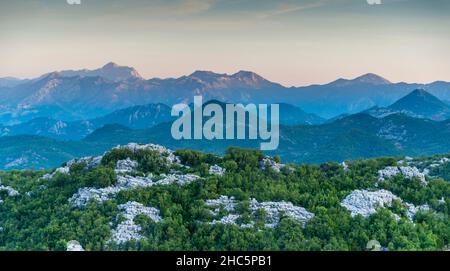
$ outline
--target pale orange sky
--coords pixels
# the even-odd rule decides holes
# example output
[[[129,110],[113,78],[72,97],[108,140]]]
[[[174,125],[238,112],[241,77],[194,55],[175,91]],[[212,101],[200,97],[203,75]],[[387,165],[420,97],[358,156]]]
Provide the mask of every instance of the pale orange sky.
[[[251,70],[270,80],[289,86],[296,86],[330,82],[340,77],[352,78],[368,72],[376,73],[394,82],[402,81],[424,83],[440,80],[450,81],[450,15],[450,1],[396,0],[384,0],[382,5],[369,6],[365,0],[283,0],[279,1],[259,0],[151,0],[147,1],[137,0],[122,1],[116,0],[82,0],[82,5],[69,5],[63,0],[18,0],[0,2],[0,77],[11,76],[26,78],[36,77],[47,72],[66,69],[97,68],[110,61],[134,67],[146,78],[161,77],[177,77],[189,74],[196,70],[210,70],[221,73],[233,73],[239,70]]]

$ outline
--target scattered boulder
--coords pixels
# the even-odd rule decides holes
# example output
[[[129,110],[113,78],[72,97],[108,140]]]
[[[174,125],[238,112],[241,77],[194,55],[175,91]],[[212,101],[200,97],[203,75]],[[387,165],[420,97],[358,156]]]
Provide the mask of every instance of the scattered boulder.
[[[129,143],[129,144],[122,146],[118,146],[113,149],[126,149],[130,150],[134,152],[141,150],[150,150],[158,152],[161,156],[165,158],[169,165],[170,164],[177,164],[181,165],[181,161],[179,157],[176,156],[172,150],[168,149],[163,146],[154,144],[145,144]]]
[[[129,173],[133,171],[134,169],[138,167],[138,162],[130,159],[131,158],[126,158],[128,159],[117,161],[115,170],[116,174],[123,173]]]
[[[8,195],[8,196],[13,197],[18,196],[21,194],[18,191],[13,188],[9,186],[6,186],[1,183],[1,180],[0,182],[0,191],[6,191]]]
[[[286,167],[286,165],[279,163],[275,162],[274,160],[268,157],[264,157],[260,162],[260,168],[263,170],[267,169],[265,168],[270,168],[274,170],[276,172],[280,172],[281,170],[282,169]]]
[[[119,210],[123,211],[121,215],[122,215],[125,220],[119,223],[116,228],[112,232],[111,242],[114,242],[120,245],[133,240],[140,240],[144,238],[140,233],[142,229],[139,225],[135,224],[134,220],[136,216],[140,215],[144,215],[148,217],[155,222],[161,222],[162,220],[159,214],[159,210],[155,208],[151,207],[147,207],[137,202],[128,202],[119,206]]]
[[[99,156],[95,157],[89,156],[90,157],[85,157],[77,159],[74,159],[66,163],[66,166],[55,169],[52,173],[46,174],[41,179],[48,180],[54,177],[57,173],[64,174],[68,174],[70,173],[70,169],[74,164],[78,164],[83,163],[86,165],[86,169],[91,169],[95,168],[99,166],[103,157]]]
[[[6,186],[1,183],[1,179],[0,182],[0,191],[6,191],[9,197],[15,197],[20,195],[20,193],[16,190],[13,188],[9,186]],[[2,203],[4,202],[0,197],[0,203]]]
[[[83,247],[81,245],[78,241],[74,240],[67,242],[67,251],[76,252],[84,251]]]
[[[83,163],[86,165],[86,169],[93,169],[98,167],[101,163],[103,156],[87,156],[89,157],[85,157],[77,159],[72,160],[67,163],[67,166],[70,168],[72,165],[77,164]]]
[[[209,170],[209,174],[213,175],[222,176],[224,175],[226,170],[223,168],[217,165],[214,165],[210,166]]]
[[[377,208],[391,206],[392,202],[399,199],[397,196],[393,195],[390,191],[384,190],[373,191],[361,190],[355,190],[342,201],[341,206],[342,206],[351,212],[351,216],[353,217],[358,215],[362,215],[363,217],[367,217],[377,212]]]
[[[341,163],[341,165],[344,171],[347,172],[349,171],[349,167],[347,163],[345,161]]]
[[[300,222],[304,224],[308,221],[314,217],[314,214],[307,211],[305,208],[301,207],[295,206],[290,202],[280,201],[282,202],[263,202],[259,203],[256,199],[251,199],[250,203],[250,207],[253,212],[255,212],[259,209],[264,209],[267,214],[267,223],[264,225],[269,228],[275,228],[278,224],[282,214],[286,215],[296,221]]]
[[[80,188],[69,200],[70,203],[78,207],[83,207],[87,205],[90,200],[93,200],[100,203],[111,199],[120,192],[125,190],[150,187],[154,185],[172,185],[170,184],[184,185],[188,184],[200,178],[199,176],[190,174],[185,175],[169,174],[170,175],[161,174],[162,179],[158,181],[154,181],[152,175],[145,177],[121,176],[117,176],[117,181],[115,185],[103,188],[96,188],[90,187]]]
[[[400,169],[399,171],[398,167],[394,167],[388,166],[390,167],[387,167],[378,171],[379,181],[383,181],[386,179],[388,179],[397,175],[400,174]]]
[[[46,174],[42,177],[42,179],[47,180],[52,179],[55,175],[59,173],[62,174],[68,174],[70,170],[70,168],[69,166],[66,166],[62,167],[55,169],[52,173]]]
[[[417,178],[424,184],[426,185],[427,183],[425,176],[425,174],[420,172],[416,167],[412,167],[406,166],[408,167],[400,167],[400,170],[404,177],[409,178],[407,179]]]
[[[372,191],[364,190],[355,190],[349,195],[341,202],[341,206],[345,208],[350,211],[352,217],[359,215],[366,217],[376,213],[378,208],[383,208],[392,206],[392,203],[396,200],[400,201],[404,206],[407,210],[407,217],[411,222],[418,211],[431,211],[431,208],[427,205],[417,206],[417,207],[412,204],[408,203],[404,203],[400,198],[393,194],[389,191],[385,190]],[[401,218],[394,214],[394,218],[395,216],[397,221]]]
[[[157,185],[169,185],[173,184],[182,185],[186,185],[200,178],[199,176],[191,174],[182,175],[174,174],[165,175],[167,174],[161,174],[162,179],[154,183]]]
[[[400,174],[404,176],[404,177],[408,179],[417,178],[424,184],[426,185],[427,183],[425,176],[425,174],[421,172],[415,167],[408,166],[394,167],[390,166],[378,171],[379,181],[385,181],[385,180]]]
[[[206,205],[210,207],[215,207],[215,209],[211,211],[212,216],[216,216],[219,214],[221,206],[225,211],[231,212],[236,210],[235,209],[237,204],[237,202],[234,197],[230,197],[222,195],[217,199],[211,199],[206,201]]]
[[[254,217],[259,209],[264,209],[267,214],[265,227],[271,228],[275,228],[278,224],[282,215],[283,214],[295,220],[304,224],[305,223],[314,217],[314,214],[309,212],[304,208],[295,206],[289,202],[263,202],[259,203],[256,199],[251,199],[249,207]],[[209,200],[206,201],[206,205],[215,208],[210,212],[215,218],[219,215],[221,208],[230,213],[218,219],[214,219],[210,224],[212,225],[219,224],[230,224],[237,225],[242,228],[249,228],[254,226],[254,221],[248,224],[238,224],[238,220],[242,217],[240,215],[235,213],[237,204],[237,202],[234,197],[221,196],[217,199]]]
[[[121,191],[129,189],[153,186],[153,182],[151,177],[143,177],[121,176],[117,176],[117,183],[113,186],[102,188],[96,188],[90,187],[80,188],[69,200],[70,203],[78,207],[83,207],[87,205],[90,200],[93,200],[100,203],[109,200]]]

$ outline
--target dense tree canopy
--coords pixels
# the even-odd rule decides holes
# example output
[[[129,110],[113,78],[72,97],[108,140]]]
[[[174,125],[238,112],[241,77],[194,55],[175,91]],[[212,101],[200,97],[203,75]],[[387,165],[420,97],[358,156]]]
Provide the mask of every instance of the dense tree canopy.
[[[425,186],[416,179],[409,180],[397,175],[379,184],[377,173],[379,169],[396,163],[396,159],[386,158],[349,162],[349,170],[345,170],[339,163],[329,163],[315,166],[305,165],[289,165],[290,170],[276,171],[269,167],[261,169],[260,162],[263,157],[262,152],[232,148],[223,157],[186,150],[175,152],[185,166],[169,165],[157,153],[150,151],[113,150],[104,156],[100,165],[92,170],[81,164],[73,163],[68,174],[59,173],[49,179],[41,178],[47,172],[33,171],[0,172],[1,185],[12,187],[19,192],[18,196],[9,196],[4,190],[0,194],[0,250],[65,250],[68,240],[78,240],[86,250],[366,250],[367,241],[376,240],[387,250],[440,250],[448,246],[450,237],[450,183],[442,178],[429,179]],[[202,177],[196,181],[182,186],[176,184],[124,190],[110,200],[100,203],[93,201],[83,208],[72,205],[68,200],[82,187],[107,187],[115,184],[117,177],[114,169],[117,161],[127,158],[135,160],[140,164],[132,174],[136,176],[145,176],[152,172],[157,180],[160,174],[174,172],[195,174]],[[403,213],[401,204],[394,203],[390,208],[381,208],[374,214],[366,218],[359,216],[354,217],[339,203],[355,189],[387,189],[405,201],[415,205],[428,204],[434,212],[419,212],[411,222],[404,215],[397,219],[391,213]],[[117,225],[120,214],[117,206],[130,201],[135,201],[159,210],[163,221],[156,223],[144,215],[136,216],[135,221],[141,228],[142,239],[119,245],[109,241],[112,229]],[[263,227],[266,214],[263,209],[253,214],[248,210],[248,201],[253,198],[259,201],[285,201],[303,207],[316,215],[304,225],[284,215],[275,228]],[[243,223],[254,218],[254,227],[242,228],[236,225],[205,223],[212,220],[210,210],[205,204],[205,200],[217,198],[222,195],[232,196],[240,201],[238,208]],[[216,164],[227,170],[223,176],[208,174],[209,167]],[[448,167],[441,169],[442,173],[448,175]]]

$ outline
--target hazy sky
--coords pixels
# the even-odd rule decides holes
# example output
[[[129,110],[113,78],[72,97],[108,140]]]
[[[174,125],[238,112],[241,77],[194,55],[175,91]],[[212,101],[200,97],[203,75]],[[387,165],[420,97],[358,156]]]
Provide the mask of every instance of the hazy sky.
[[[279,82],[287,86],[329,82],[340,77],[351,78],[370,72],[379,74],[392,81],[427,82],[438,80],[450,81],[450,0],[382,0],[382,5],[369,5],[366,0],[150,0],[81,0],[81,5],[69,5],[66,0],[0,0],[0,76],[35,77],[49,71],[68,69],[96,68],[110,61],[134,67],[145,77],[176,77],[189,74],[196,70],[210,70],[222,73],[233,73],[239,70],[251,70],[273,81]]]

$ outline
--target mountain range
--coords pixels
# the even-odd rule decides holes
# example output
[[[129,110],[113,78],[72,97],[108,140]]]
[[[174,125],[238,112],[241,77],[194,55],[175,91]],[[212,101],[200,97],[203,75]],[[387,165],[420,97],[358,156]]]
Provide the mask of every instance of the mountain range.
[[[426,119],[413,118],[403,114],[395,114],[382,118],[376,118],[366,114],[360,113],[343,118],[332,123],[315,125],[280,126],[280,144],[278,149],[268,154],[279,155],[286,161],[304,163],[320,163],[330,161],[342,161],[352,159],[386,156],[408,155],[413,156],[450,152],[450,147],[447,142],[450,138],[450,121],[438,122]],[[215,153],[222,153],[227,147],[236,146],[247,148],[258,148],[260,142],[249,140],[216,140],[212,145],[210,141],[194,140],[187,140],[178,141],[173,139],[170,134],[170,123],[164,123],[149,129],[143,130],[134,130],[118,125],[107,125],[86,137],[85,142],[103,144],[113,146],[130,142],[146,143],[151,142],[165,145],[175,149],[188,148]]]
[[[0,126],[0,137],[20,135],[31,135],[42,136],[60,140],[80,140],[96,130],[108,124],[118,124],[131,129],[143,129],[150,128],[159,124],[173,121],[175,118],[171,116],[171,107],[163,104],[149,104],[145,105],[140,105],[118,110],[104,116],[88,120],[70,121],[66,121],[43,117],[33,119],[23,123],[7,126]],[[283,125],[316,125],[324,122],[325,120],[313,114],[307,113],[297,107],[287,104],[280,104],[280,117],[279,122]],[[225,109],[225,104],[215,100],[206,103],[216,103],[221,104]]]
[[[385,107],[390,105],[413,90],[422,88],[445,102],[450,101],[450,83],[439,81],[427,84],[392,83],[376,74],[367,74],[351,80],[339,79],[328,84],[299,87],[285,87],[280,84],[270,81],[250,71],[240,71],[234,74],[221,74],[208,71],[197,71],[189,75],[176,78],[161,79],[157,78],[147,80],[142,78],[135,69],[110,63],[96,70],[64,71],[49,73],[35,79],[0,85],[0,123],[7,125],[25,122],[38,117],[49,117],[66,121],[96,118],[127,107],[152,103],[163,103],[170,106],[180,102],[191,103],[194,95],[202,95],[204,100],[216,99],[225,102],[260,103],[287,103],[324,118],[330,118],[346,113],[353,114],[376,106]]]
[[[402,113],[408,115],[412,117],[421,118],[425,118],[434,120],[439,121],[445,120],[450,118],[450,105],[443,102],[423,89],[419,89],[414,91],[408,95],[399,100],[390,106],[386,108],[375,107],[368,110],[366,112],[371,115],[377,117],[381,117],[397,113]]]
[[[364,113],[360,113],[338,119],[333,122],[319,125],[280,126],[280,142],[279,149],[268,154],[280,156],[284,161],[304,163],[320,163],[330,161],[340,161],[383,156],[398,156],[402,155],[415,156],[440,154],[450,152],[450,120],[440,122],[427,119],[416,118],[399,113],[377,118]],[[119,144],[125,144],[129,142],[146,143],[159,143],[174,149],[187,148],[221,154],[227,147],[236,146],[247,148],[258,148],[260,142],[252,140],[217,140],[213,142],[205,140],[174,140],[170,133],[171,122],[165,122],[147,129],[133,129],[117,124],[108,124],[94,131],[82,140],[74,141],[62,141],[40,136],[25,135],[0,137],[0,168],[9,169],[42,168],[55,167],[69,159],[82,156],[102,154],[106,150]]]
[[[0,169],[18,169],[54,167],[72,158],[89,155],[97,155],[116,145],[130,142],[145,143],[158,143],[175,149],[188,148],[220,154],[229,146],[238,146],[246,148],[258,148],[260,142],[247,140],[208,141],[175,141],[170,134],[172,103],[184,102],[191,104],[194,95],[201,95],[206,103],[216,102],[222,105],[226,102],[280,104],[280,148],[268,154],[281,156],[286,162],[317,163],[383,156],[409,155],[414,156],[450,152],[450,106],[446,101],[450,100],[450,82],[435,82],[427,85],[400,83],[392,83],[376,74],[367,74],[351,80],[339,79],[329,84],[287,88],[279,84],[271,82],[252,72],[241,71],[231,75],[202,71],[197,71],[190,75],[171,79],[143,79],[135,69],[110,63],[96,70],[63,71],[50,73],[31,80],[0,79],[0,140]]]

